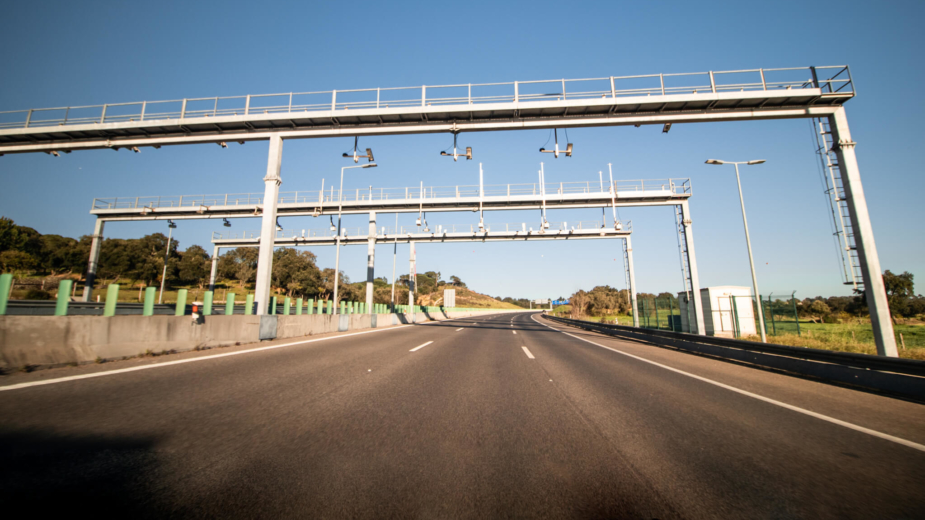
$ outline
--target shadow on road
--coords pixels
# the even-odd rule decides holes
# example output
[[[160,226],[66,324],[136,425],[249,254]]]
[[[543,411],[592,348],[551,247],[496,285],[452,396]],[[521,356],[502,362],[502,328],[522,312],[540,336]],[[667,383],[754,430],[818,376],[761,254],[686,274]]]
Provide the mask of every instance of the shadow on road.
[[[35,514],[46,517],[52,514],[73,515],[80,510],[91,511],[95,517],[127,517],[136,518],[161,517],[178,513],[170,510],[159,501],[156,482],[159,469],[154,450],[155,440],[148,438],[127,438],[96,436],[64,436],[42,431],[0,432],[0,499],[7,509],[31,510]]]

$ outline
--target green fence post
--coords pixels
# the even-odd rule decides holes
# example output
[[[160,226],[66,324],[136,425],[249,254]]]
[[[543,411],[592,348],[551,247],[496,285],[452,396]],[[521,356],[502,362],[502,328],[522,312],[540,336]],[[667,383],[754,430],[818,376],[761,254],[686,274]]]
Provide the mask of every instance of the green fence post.
[[[736,299],[734,295],[730,295],[732,316],[733,316],[733,321],[734,337],[737,338],[741,337],[741,327],[738,315],[737,308],[737,304]]]
[[[674,327],[673,314],[673,305],[672,298],[670,297],[668,298],[669,306],[669,330],[674,331],[675,331]]]
[[[12,286],[12,274],[7,273],[0,275],[0,315],[5,315]]]
[[[271,315],[276,315],[277,297],[273,295],[270,299],[269,311],[268,314]]]
[[[212,314],[213,300],[214,296],[214,292],[210,290],[205,292],[203,298],[203,316],[207,316]]]
[[[303,298],[297,298],[296,303],[296,315],[302,315],[303,311],[303,307],[304,303],[303,302]]]
[[[247,294],[246,297],[245,308],[244,315],[252,315],[254,310],[254,294]]]
[[[655,314],[656,320],[656,329],[660,331],[660,319],[658,310],[658,303],[657,299],[658,298],[654,299]]]
[[[119,284],[110,284],[107,290],[106,299],[104,309],[104,316],[114,316],[115,314],[119,289]]]
[[[792,294],[791,299],[792,306],[797,330],[798,336],[801,336],[798,313],[795,297],[795,290]]]
[[[225,315],[233,315],[235,302],[235,296],[236,296],[234,292],[226,293]]]
[[[157,288],[152,286],[145,288],[144,297],[143,312],[143,316],[152,316],[154,308],[155,301],[157,294]]]
[[[309,315],[314,313],[314,299],[308,299],[306,305],[306,314],[310,314]]]
[[[339,314],[345,314],[346,308],[346,302],[342,301],[339,301],[340,305]]]
[[[71,289],[73,282],[72,280],[62,280],[59,284],[55,312],[54,316],[63,316],[67,315],[68,306]]]
[[[777,336],[776,329],[776,324],[774,316],[774,312],[772,298],[771,300],[772,295],[769,295],[768,302],[768,306],[770,317],[771,315],[772,327],[773,335]]]
[[[284,297],[284,302],[283,315],[289,315],[290,313],[291,305],[291,301],[290,297]]]
[[[176,306],[175,311],[175,316],[181,316],[185,315],[186,311],[186,303],[188,292],[187,288],[178,290]]]

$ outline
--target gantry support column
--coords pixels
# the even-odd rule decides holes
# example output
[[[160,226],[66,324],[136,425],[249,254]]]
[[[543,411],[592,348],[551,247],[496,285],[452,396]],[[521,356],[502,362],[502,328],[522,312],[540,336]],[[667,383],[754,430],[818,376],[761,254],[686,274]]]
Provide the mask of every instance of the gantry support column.
[[[631,236],[627,236],[623,239],[625,240],[627,255],[627,267],[629,274],[629,288],[632,308],[633,326],[635,327],[639,327],[638,307],[637,302],[637,297],[633,259]]]
[[[97,272],[103,236],[104,220],[97,218],[92,238],[86,278],[82,296],[82,301],[89,302],[91,298]]]
[[[215,282],[217,270],[217,266],[220,248],[220,247],[216,245],[213,250],[213,254],[211,262],[211,267],[209,287],[209,291],[214,291]]]
[[[833,115],[829,116],[829,122],[841,177],[861,270],[878,356],[898,357],[892,322],[873,233],[854,148],[856,143],[852,141],[844,107],[840,107]]]
[[[409,257],[410,259],[409,282],[409,304],[412,315],[412,323],[416,323],[415,302],[414,295],[416,288],[416,258],[415,243],[410,240],[410,253]]]
[[[367,313],[372,313],[373,306],[374,286],[374,269],[375,259],[376,233],[376,212],[370,212],[369,217],[369,226],[367,259],[367,274],[366,297],[366,305]]]
[[[682,211],[682,223],[687,253],[687,261],[690,272],[690,279],[692,292],[690,304],[693,304],[695,312],[696,333],[700,335],[705,335],[705,331],[703,307],[699,282],[699,276],[697,267],[692,229],[692,224],[688,201],[686,200],[681,203]]]
[[[267,313],[270,291],[273,255],[276,232],[276,223],[279,188],[281,181],[280,177],[281,159],[283,142],[281,137],[277,134],[270,137],[267,173],[264,178],[265,190],[263,201],[261,230],[255,292],[256,310],[256,315],[263,315]]]

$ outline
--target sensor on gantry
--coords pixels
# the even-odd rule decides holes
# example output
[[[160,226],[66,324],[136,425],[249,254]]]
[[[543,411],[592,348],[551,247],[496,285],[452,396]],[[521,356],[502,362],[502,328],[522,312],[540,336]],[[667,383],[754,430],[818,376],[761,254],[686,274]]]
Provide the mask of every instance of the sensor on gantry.
[[[572,143],[567,143],[567,147],[565,151],[560,151],[558,145],[557,135],[557,131],[558,130],[554,129],[555,143],[555,150],[546,150],[544,147],[539,149],[540,152],[545,153],[553,153],[555,158],[559,158],[558,157],[560,153],[564,153],[566,157],[571,157],[572,153],[573,145]],[[566,132],[566,138],[567,136],[567,130]]]
[[[459,157],[466,157],[467,160],[472,160],[472,147],[466,147],[466,153],[464,154],[457,153],[457,138],[458,132],[453,132],[453,136],[454,140],[453,145],[453,153],[451,154],[447,153],[446,150],[440,152],[440,156],[448,156],[453,157],[455,163]]]
[[[358,155],[357,147],[358,143],[358,135],[355,139],[355,143],[352,157],[349,153],[343,153],[342,157],[347,158],[352,158],[357,164],[360,158],[367,158],[370,163],[374,162],[373,154],[370,148],[366,148],[366,155]]]

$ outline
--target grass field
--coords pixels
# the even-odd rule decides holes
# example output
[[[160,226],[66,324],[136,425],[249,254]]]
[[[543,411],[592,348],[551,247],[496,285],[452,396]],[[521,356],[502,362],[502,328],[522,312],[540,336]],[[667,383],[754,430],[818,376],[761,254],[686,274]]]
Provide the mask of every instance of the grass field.
[[[799,321],[799,336],[796,332],[797,328],[796,322],[775,322],[778,334],[774,335],[772,323],[767,324],[769,342],[784,345],[876,355],[876,348],[870,323],[834,324],[816,323],[805,321]],[[925,325],[905,325],[895,324],[894,330],[900,357],[904,358],[925,360]],[[604,318],[611,324],[615,318],[620,325],[632,325],[632,317],[628,315],[614,315],[612,316],[585,316],[584,320],[599,322]],[[554,309],[553,314],[568,318],[570,306],[561,306]],[[667,312],[660,314],[660,329],[668,330]],[[759,342],[760,336],[748,336],[740,339]],[[655,316],[651,315],[649,319],[650,325],[655,328]]]

